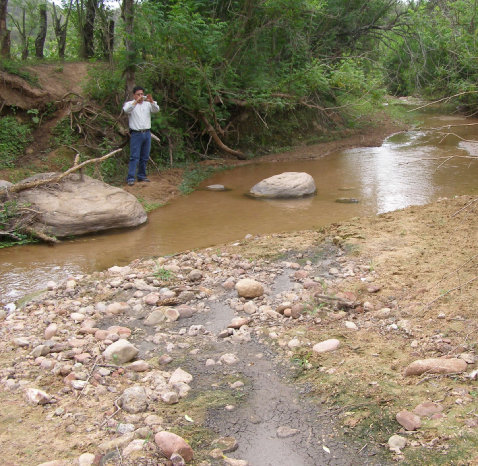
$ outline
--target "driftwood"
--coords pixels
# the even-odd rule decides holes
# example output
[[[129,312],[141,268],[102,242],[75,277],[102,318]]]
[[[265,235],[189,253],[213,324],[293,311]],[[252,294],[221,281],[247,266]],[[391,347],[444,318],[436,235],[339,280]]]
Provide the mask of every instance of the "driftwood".
[[[4,192],[9,193],[17,193],[27,189],[32,189],[40,186],[49,184],[53,183],[57,183],[69,175],[81,169],[87,165],[94,163],[100,163],[116,154],[123,149],[119,148],[99,158],[91,159],[85,161],[80,164],[75,164],[69,169],[63,173],[52,177],[47,179],[38,180],[21,183],[18,183],[12,186],[4,188]]]

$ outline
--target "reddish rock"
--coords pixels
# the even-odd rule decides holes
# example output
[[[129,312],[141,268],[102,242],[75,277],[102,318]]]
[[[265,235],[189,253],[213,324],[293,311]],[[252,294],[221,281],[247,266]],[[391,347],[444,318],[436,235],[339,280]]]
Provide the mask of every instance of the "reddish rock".
[[[421,417],[430,417],[435,414],[440,413],[443,411],[443,406],[440,405],[440,404],[429,401],[427,401],[418,405],[414,408],[413,413]]]
[[[116,334],[121,338],[128,339],[131,335],[131,329],[130,329],[126,327],[116,326],[112,326],[107,329],[109,335],[110,334]]]
[[[58,330],[58,328],[57,324],[53,323],[52,322],[45,330],[45,331],[44,335],[46,340],[48,340],[55,336]]]
[[[81,353],[76,355],[75,355],[74,359],[78,362],[83,364],[90,360],[91,358],[91,354],[87,353]]]
[[[424,373],[438,374],[459,373],[466,371],[467,367],[467,363],[463,359],[453,358],[448,359],[442,358],[429,358],[431,359],[417,360],[410,364],[405,370],[405,376],[414,375],[420,375]]]
[[[180,319],[181,318],[188,318],[192,317],[195,314],[196,310],[192,307],[184,304],[179,306],[175,309],[178,311]],[[234,285],[232,285],[233,289]]]
[[[158,446],[163,454],[169,459],[175,453],[179,454],[186,462],[190,462],[193,459],[194,455],[193,451],[189,444],[181,437],[173,433],[165,431],[161,431],[163,432],[158,432],[155,436],[155,442]]]
[[[233,318],[231,322],[228,326],[229,327],[227,328],[238,329],[244,325],[247,325],[250,321],[251,320],[246,318],[240,317],[235,317],[237,318]]]
[[[97,330],[94,335],[97,340],[106,340],[106,339],[108,336],[108,332],[105,330]]]
[[[297,270],[293,275],[295,279],[300,280],[302,280],[308,277],[308,272],[304,270]]]
[[[291,317],[295,319],[296,319],[303,313],[304,309],[304,304],[302,303],[294,303],[291,308]]]
[[[421,425],[420,417],[408,411],[404,410],[397,413],[396,418],[397,422],[405,428],[406,430],[411,431],[418,429]]]

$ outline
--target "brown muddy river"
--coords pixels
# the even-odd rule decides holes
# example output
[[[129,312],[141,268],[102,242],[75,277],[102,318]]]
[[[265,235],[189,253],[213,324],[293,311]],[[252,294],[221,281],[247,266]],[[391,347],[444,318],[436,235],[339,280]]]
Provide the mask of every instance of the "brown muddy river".
[[[0,302],[9,303],[30,292],[44,288],[48,280],[61,281],[70,276],[104,269],[113,265],[125,265],[136,258],[163,255],[242,239],[245,235],[311,229],[357,216],[366,216],[430,202],[442,197],[478,193],[478,119],[466,119],[460,116],[442,116],[430,112],[421,114],[422,123],[420,129],[390,136],[379,148],[359,148],[335,153],[313,160],[291,162],[257,163],[220,173],[208,179],[204,186],[211,184],[224,184],[229,190],[221,192],[199,190],[151,213],[147,224],[135,230],[78,238],[55,246],[35,245],[16,247],[0,250]],[[257,200],[245,196],[250,188],[262,179],[287,171],[303,171],[313,175],[317,188],[317,196],[296,200]],[[356,198],[358,203],[337,203],[337,198]],[[314,146],[310,146],[307,151],[314,154]]]

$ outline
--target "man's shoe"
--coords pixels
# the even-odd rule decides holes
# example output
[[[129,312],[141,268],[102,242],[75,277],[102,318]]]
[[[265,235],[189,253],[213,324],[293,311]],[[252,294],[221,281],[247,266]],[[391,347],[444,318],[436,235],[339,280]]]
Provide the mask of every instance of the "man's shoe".
[[[138,182],[149,182],[151,181],[147,178],[142,178],[144,179],[138,179]]]
[[[127,180],[127,185],[129,186],[133,186],[135,182],[133,181],[135,180]]]

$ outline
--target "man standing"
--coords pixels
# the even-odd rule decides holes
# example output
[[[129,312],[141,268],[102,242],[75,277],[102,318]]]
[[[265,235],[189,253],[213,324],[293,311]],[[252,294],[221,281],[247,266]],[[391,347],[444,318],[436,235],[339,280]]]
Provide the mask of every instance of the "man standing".
[[[159,112],[159,107],[153,99],[151,93],[145,96],[143,87],[137,86],[133,88],[133,100],[126,102],[123,107],[123,111],[128,115],[130,134],[130,158],[127,179],[127,184],[130,186],[134,185],[135,176],[139,182],[149,182],[146,173],[146,166],[149,159],[151,144],[151,113],[155,113]]]

